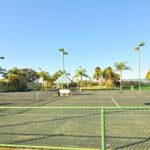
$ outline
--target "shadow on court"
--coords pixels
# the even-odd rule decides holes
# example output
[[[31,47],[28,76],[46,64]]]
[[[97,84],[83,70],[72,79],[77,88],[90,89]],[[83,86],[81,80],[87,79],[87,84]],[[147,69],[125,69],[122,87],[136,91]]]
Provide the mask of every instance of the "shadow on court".
[[[150,106],[150,103],[144,103],[144,105]]]

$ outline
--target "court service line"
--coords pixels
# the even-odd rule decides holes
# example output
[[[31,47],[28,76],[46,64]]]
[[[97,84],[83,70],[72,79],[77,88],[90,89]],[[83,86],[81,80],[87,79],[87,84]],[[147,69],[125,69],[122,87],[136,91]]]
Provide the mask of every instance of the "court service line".
[[[115,101],[115,100],[112,96],[111,99],[113,102],[113,104],[114,102],[116,106],[119,107],[121,106]]]

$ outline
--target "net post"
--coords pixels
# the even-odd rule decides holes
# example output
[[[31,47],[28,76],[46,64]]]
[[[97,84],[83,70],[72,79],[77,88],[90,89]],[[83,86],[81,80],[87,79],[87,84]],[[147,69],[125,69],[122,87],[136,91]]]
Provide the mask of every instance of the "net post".
[[[105,110],[102,106],[101,113],[101,150],[106,150],[105,136]]]

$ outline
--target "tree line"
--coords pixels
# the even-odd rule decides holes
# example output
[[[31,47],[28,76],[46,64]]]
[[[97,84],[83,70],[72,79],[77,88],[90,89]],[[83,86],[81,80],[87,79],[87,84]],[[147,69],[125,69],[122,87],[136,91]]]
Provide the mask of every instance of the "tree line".
[[[0,67],[0,73],[3,78],[0,81],[0,88],[5,90],[3,91],[27,91],[29,83],[34,83],[35,87],[35,90],[44,88],[44,86],[51,87],[53,86],[55,81],[64,73],[68,75],[71,75],[65,71],[58,70],[58,71],[51,75],[47,72],[39,68],[37,72],[36,70],[29,68],[19,68],[15,67],[11,69],[7,70]],[[132,70],[132,68],[127,65],[127,62],[116,62],[114,65],[114,69],[111,68],[113,67],[108,67],[103,70],[98,66],[94,68],[93,76],[91,77],[87,74],[87,70],[86,69],[81,67],[81,66],[75,70],[75,73],[73,77],[78,86],[82,88],[82,86],[89,85],[91,85],[94,79],[99,85],[100,87],[105,86],[110,86],[114,87],[119,85],[121,90],[122,86],[122,75],[124,70]],[[149,69],[146,75],[146,79],[150,80],[150,69]],[[83,77],[87,78],[87,81],[85,78],[83,82]],[[33,87],[32,85],[32,89],[33,91]],[[117,71],[118,73],[115,72]]]
[[[27,91],[28,89],[28,84],[31,85],[28,83],[34,83],[36,89],[37,88],[42,89],[43,87],[43,83],[46,81],[49,85],[49,87],[53,85],[55,80],[56,80],[62,75],[62,71],[60,70],[53,74],[51,77],[49,73],[45,71],[40,68],[39,67],[39,71],[35,71],[34,69],[28,68],[22,68],[20,69],[16,67],[15,67],[9,70],[4,69],[0,68],[0,73],[3,78],[0,81],[1,89],[3,89],[5,91]],[[41,80],[41,83],[38,81]],[[33,89],[33,86],[32,87]]]

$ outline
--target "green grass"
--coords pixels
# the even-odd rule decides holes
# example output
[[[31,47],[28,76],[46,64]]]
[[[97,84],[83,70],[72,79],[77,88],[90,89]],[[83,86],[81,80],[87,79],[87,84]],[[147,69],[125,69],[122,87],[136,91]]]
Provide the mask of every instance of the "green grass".
[[[148,87],[142,87],[142,90],[150,90],[150,86],[146,86]]]
[[[119,88],[108,87],[104,86],[100,87],[101,86],[93,86],[91,87],[83,87],[80,89],[84,90],[88,90],[91,91],[89,90],[93,91],[104,90],[119,90]]]

